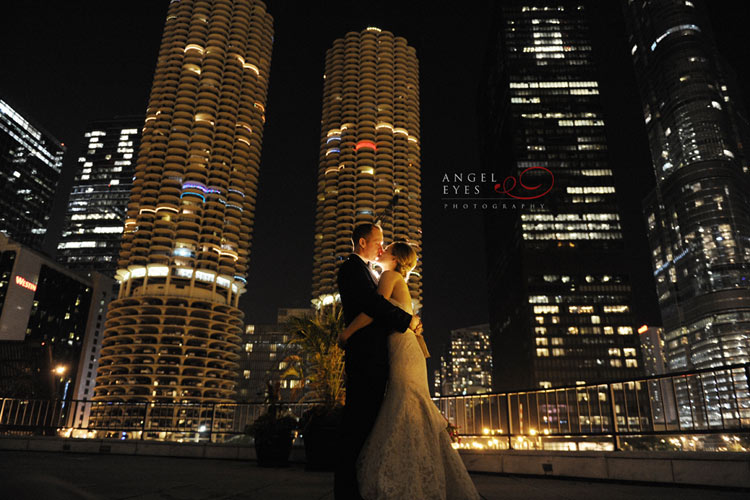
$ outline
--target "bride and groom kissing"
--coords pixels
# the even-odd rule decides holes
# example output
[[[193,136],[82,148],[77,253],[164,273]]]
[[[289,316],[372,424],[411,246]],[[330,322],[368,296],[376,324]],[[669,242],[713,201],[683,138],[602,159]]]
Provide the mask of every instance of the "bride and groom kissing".
[[[425,354],[417,338],[422,332],[421,319],[412,312],[412,301],[406,281],[417,262],[416,251],[407,242],[393,242],[383,250],[383,231],[377,224],[359,224],[352,232],[354,251],[338,269],[338,286],[347,327],[338,338],[345,351],[346,403],[339,434],[339,446],[335,477],[334,493],[337,500],[363,499],[370,500],[476,499],[480,498],[446,430],[446,421],[431,399],[428,386]],[[384,272],[378,277],[370,267],[375,260]]]

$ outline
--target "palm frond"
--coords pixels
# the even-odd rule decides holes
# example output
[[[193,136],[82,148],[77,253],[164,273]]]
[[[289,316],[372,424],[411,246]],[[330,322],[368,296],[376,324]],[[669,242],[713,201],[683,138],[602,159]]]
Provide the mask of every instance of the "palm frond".
[[[292,338],[289,342],[299,347],[299,355],[288,356],[285,360],[289,366],[285,372],[285,376],[297,376],[309,382],[305,387],[310,390],[304,399],[316,399],[330,408],[343,402],[345,397],[344,380],[344,354],[337,344],[338,335],[344,328],[342,309],[334,304],[321,307],[314,316],[291,318],[286,325]]]

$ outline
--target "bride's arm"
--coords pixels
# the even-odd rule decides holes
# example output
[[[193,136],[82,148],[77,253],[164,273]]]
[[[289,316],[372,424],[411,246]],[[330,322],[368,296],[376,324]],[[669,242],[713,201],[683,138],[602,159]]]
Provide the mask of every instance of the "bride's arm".
[[[352,335],[359,330],[367,326],[373,322],[373,318],[364,313],[360,313],[338,336],[338,343],[341,348]],[[395,283],[394,275],[387,272],[382,275],[378,285],[378,294],[382,295],[385,299],[390,299]],[[394,305],[398,306],[398,303],[392,301]]]

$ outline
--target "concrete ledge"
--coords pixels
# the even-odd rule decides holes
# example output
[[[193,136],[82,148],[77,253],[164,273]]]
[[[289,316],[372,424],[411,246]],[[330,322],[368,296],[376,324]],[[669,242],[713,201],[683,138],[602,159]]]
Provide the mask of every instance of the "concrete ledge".
[[[557,451],[472,450],[461,450],[460,453],[469,471],[525,475],[672,484],[750,488],[750,453],[721,452],[717,453],[697,452],[583,452]]]
[[[750,488],[750,453],[662,452],[588,452],[497,450],[461,450],[460,453],[469,471],[476,472],[604,480],[721,487]],[[177,443],[146,441],[71,439],[52,437],[0,436],[0,450],[11,450],[57,452],[203,458],[235,460],[256,460],[255,449],[252,445]],[[305,463],[303,446],[295,446],[290,457],[291,463]]]

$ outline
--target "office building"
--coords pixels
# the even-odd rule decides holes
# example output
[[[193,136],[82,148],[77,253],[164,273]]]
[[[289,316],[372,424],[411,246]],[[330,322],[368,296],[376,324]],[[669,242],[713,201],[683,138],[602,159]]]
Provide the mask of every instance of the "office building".
[[[0,234],[0,396],[27,399],[55,399],[59,400],[90,399],[93,394],[95,368],[98,361],[107,303],[110,298],[113,281],[97,273],[79,275],[55,263],[48,258]]]
[[[109,277],[114,278],[130,192],[133,182],[135,155],[139,147],[143,117],[126,117],[95,122],[88,126],[84,135],[85,144],[77,162],[77,169],[70,196],[61,239],[57,248],[57,261],[72,269],[93,269]]]
[[[0,99],[0,179],[4,185],[3,194],[0,198],[0,232],[20,243],[34,249],[40,249],[46,233],[56,189],[60,176],[63,157],[65,150],[64,145],[35,125],[5,102]]]
[[[592,53],[589,12],[585,2],[556,2],[533,0],[504,2],[497,10],[486,74],[481,95],[482,158],[484,171],[505,180],[503,193],[491,193],[508,208],[486,212],[491,334],[494,368],[493,383],[496,391],[594,383],[606,380],[633,378],[641,374],[639,344],[634,326],[628,256],[624,248],[620,211],[608,149],[598,72]]]
[[[289,343],[291,336],[287,322],[293,317],[314,316],[314,310],[303,308],[283,308],[278,310],[277,320],[275,324],[246,324],[243,340],[244,347],[240,361],[240,377],[237,390],[237,401],[242,402],[263,402],[266,396],[267,383],[279,384],[279,395],[282,401],[293,402],[298,400],[303,396],[304,385],[302,380],[294,376],[284,376],[287,369],[294,364],[288,357],[298,353],[298,346]]]
[[[484,324],[452,330],[443,355],[440,360],[440,368],[436,371],[435,380],[435,396],[444,396],[486,393],[492,391],[492,374],[493,368],[489,324]]]
[[[623,2],[636,78],[639,88],[656,181],[655,188],[643,203],[653,260],[653,267],[663,324],[667,364],[670,372],[750,362],[750,174],[746,149],[750,141],[747,112],[738,92],[738,86],[717,50],[702,0],[674,2],[663,0]]]

